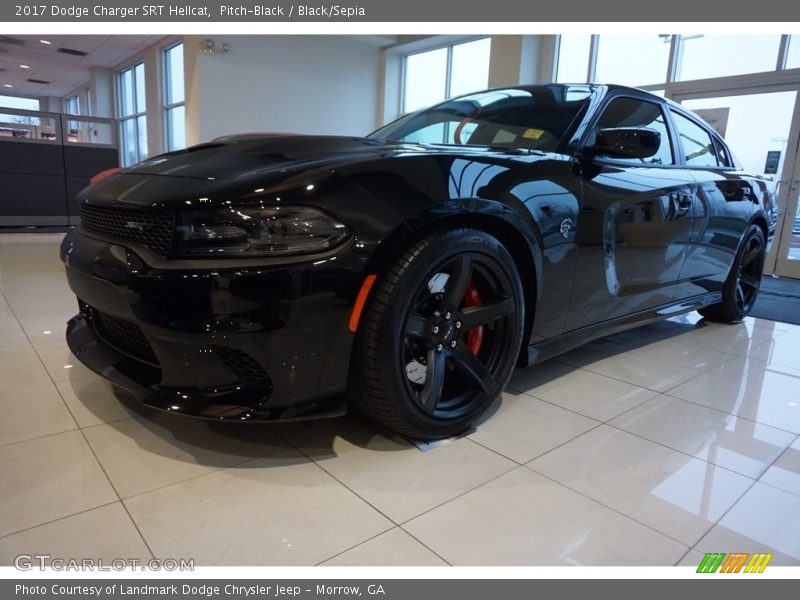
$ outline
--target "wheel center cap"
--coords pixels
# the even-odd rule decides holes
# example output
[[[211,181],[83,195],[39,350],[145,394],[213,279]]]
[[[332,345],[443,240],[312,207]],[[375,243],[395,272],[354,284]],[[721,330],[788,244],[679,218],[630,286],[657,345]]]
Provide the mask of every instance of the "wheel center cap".
[[[443,315],[436,320],[433,330],[432,341],[435,343],[448,344],[457,338],[458,329],[456,322],[451,313],[446,313],[451,317],[449,318]]]
[[[451,322],[444,323],[442,328],[444,333],[443,337],[445,342],[449,342],[453,339],[455,332],[455,328]]]

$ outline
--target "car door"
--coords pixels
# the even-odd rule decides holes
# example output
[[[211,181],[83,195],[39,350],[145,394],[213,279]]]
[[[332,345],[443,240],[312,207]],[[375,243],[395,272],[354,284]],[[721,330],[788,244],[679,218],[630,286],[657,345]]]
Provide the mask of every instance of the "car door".
[[[609,98],[590,127],[579,162],[582,185],[581,204],[576,233],[577,258],[575,275],[566,329],[570,330],[634,313],[671,302],[692,232],[692,207],[696,183],[689,171],[681,166],[663,104],[649,98],[618,94]],[[596,155],[588,151],[598,130],[622,127],[645,127],[660,132],[661,145],[652,157],[641,159],[622,159]]]
[[[701,122],[689,114],[670,108],[669,112],[678,140],[678,146],[686,165],[698,185],[692,207],[693,227],[690,243],[687,248],[687,256],[680,274],[676,291],[676,298],[686,298],[721,289],[735,256],[742,233],[749,222],[758,188],[756,181],[735,169],[732,158],[726,146]]]

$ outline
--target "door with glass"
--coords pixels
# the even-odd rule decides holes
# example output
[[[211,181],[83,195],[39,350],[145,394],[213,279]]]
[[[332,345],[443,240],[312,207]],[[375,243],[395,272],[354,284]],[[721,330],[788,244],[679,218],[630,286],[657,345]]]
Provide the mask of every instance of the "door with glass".
[[[774,273],[779,276],[800,279],[800,166],[796,160],[793,168],[781,182],[781,186],[786,189],[786,193],[781,195],[785,208],[782,212],[782,217],[778,229],[773,249],[774,257]]]

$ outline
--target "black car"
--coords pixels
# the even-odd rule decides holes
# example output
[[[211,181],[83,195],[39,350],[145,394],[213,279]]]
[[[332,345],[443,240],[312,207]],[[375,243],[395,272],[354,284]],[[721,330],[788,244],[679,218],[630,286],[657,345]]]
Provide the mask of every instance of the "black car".
[[[342,414],[349,403],[397,432],[415,438],[436,439],[465,430],[499,395],[515,367],[533,364],[597,337],[695,309],[720,322],[741,320],[753,306],[776,213],[773,183],[743,172],[722,138],[696,115],[669,101],[629,87],[591,85],[548,85],[489,90],[460,97],[403,117],[365,138],[276,135],[235,135],[153,158],[98,180],[80,193],[81,225],[66,236],[60,252],[81,312],[67,324],[67,342],[80,361],[153,407],[206,418],[250,421],[294,419]]]

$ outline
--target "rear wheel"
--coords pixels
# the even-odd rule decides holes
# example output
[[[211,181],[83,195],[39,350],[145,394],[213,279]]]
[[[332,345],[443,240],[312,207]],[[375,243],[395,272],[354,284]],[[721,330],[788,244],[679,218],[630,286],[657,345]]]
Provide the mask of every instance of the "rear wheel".
[[[765,259],[766,249],[764,234],[760,227],[756,225],[751,225],[746,232],[727,279],[722,290],[722,302],[709,306],[698,311],[709,320],[723,322],[732,322],[741,321],[751,310],[756,300],[760,287]]]
[[[403,435],[419,439],[436,439],[453,435],[464,430],[489,407],[502,390],[511,374],[520,348],[524,317],[523,293],[514,261],[500,242],[488,233],[476,229],[458,228],[434,232],[410,245],[378,281],[362,316],[356,341],[351,378],[351,392],[355,405],[374,419]]]

